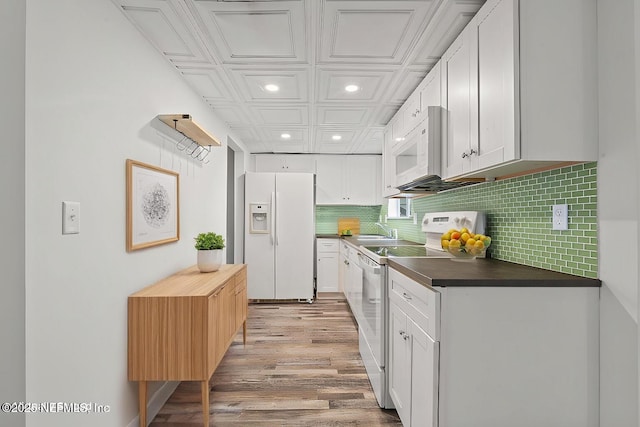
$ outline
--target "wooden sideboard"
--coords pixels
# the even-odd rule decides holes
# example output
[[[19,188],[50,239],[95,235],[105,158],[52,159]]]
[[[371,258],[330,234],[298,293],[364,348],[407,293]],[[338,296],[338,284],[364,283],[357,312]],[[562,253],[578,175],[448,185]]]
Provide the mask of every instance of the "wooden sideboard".
[[[147,381],[201,381],[204,426],[209,426],[209,380],[232,342],[237,331],[242,326],[244,343],[246,343],[247,293],[245,264],[223,264],[217,272],[200,273],[196,266],[185,269],[129,296],[128,301],[128,380],[139,382],[139,398],[140,426],[146,427]]]

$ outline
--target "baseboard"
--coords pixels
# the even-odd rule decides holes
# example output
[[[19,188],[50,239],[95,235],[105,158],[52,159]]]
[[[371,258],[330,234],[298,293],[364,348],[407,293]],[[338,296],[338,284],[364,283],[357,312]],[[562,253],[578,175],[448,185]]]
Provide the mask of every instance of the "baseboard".
[[[159,388],[149,400],[147,404],[147,425],[149,425],[153,419],[158,413],[163,406],[180,383],[179,381],[169,381]],[[126,427],[138,427],[140,420],[138,414]]]
[[[343,292],[317,292],[317,298],[320,299],[333,299],[344,300],[345,296]]]

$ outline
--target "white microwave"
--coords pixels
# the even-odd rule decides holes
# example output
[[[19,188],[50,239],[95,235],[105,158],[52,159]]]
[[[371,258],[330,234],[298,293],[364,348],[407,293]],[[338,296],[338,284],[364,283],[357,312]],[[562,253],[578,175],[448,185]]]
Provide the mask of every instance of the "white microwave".
[[[412,182],[426,175],[440,175],[441,167],[441,107],[427,107],[427,117],[414,129],[408,134],[405,141],[394,148],[392,152],[392,159],[395,163],[396,181],[396,186],[401,186]]]

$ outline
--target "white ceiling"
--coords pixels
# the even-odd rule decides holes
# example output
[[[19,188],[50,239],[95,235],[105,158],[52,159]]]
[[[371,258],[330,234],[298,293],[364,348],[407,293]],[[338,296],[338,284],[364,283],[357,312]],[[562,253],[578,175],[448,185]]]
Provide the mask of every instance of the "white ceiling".
[[[394,114],[480,7],[485,0],[142,0],[113,0],[131,21],[178,71],[186,81],[236,133],[251,152],[330,153],[381,153],[384,127]],[[349,94],[344,87],[355,83],[360,89]],[[270,93],[264,87],[268,84],[278,85],[279,91]],[[333,135],[341,135],[339,142],[333,139]],[[280,136],[285,133],[291,136],[286,140]]]

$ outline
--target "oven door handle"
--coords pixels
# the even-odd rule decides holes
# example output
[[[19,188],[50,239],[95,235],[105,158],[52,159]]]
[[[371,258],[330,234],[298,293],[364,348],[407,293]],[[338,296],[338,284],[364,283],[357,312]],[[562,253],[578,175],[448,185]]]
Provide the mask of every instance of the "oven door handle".
[[[360,262],[358,263],[361,268],[365,271],[372,274],[379,275],[381,274],[381,270],[380,266],[375,267],[370,265],[361,259],[365,256],[359,253],[358,252],[358,257]]]

